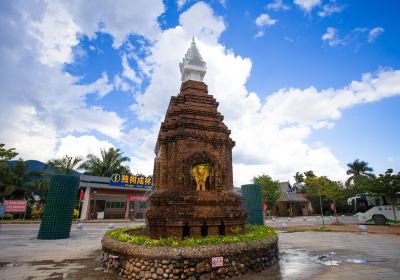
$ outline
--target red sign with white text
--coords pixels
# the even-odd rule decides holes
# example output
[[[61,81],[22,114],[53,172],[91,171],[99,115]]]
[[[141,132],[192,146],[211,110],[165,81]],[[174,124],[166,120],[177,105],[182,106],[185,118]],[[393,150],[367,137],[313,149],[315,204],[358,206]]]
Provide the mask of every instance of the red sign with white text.
[[[131,195],[129,196],[128,197],[128,201],[144,201],[148,199],[148,196],[147,196]]]
[[[4,200],[5,212],[25,212],[27,204],[27,201],[25,200]]]
[[[215,267],[222,267],[224,264],[223,257],[213,257],[211,261],[213,269]]]

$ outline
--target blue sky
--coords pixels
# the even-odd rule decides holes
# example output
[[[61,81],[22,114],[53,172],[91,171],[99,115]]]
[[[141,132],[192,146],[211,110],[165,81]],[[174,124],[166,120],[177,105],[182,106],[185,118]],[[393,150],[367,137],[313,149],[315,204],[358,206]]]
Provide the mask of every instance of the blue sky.
[[[265,173],[279,180],[291,179],[295,172],[313,169],[319,175],[327,175],[334,179],[345,179],[346,164],[358,158],[369,162],[376,172],[384,172],[388,167],[400,170],[400,153],[398,147],[400,136],[400,50],[399,21],[395,14],[400,8],[398,1],[285,0],[263,1],[155,1],[56,1],[3,1],[0,5],[0,57],[3,62],[0,68],[0,141],[10,147],[16,147],[24,159],[46,160],[65,155],[85,156],[89,153],[99,154],[99,149],[113,146],[122,149],[131,159],[130,166],[133,172],[151,174],[153,165],[153,151],[160,124],[171,96],[178,93],[180,84],[179,63],[189,46],[193,34],[208,68],[204,82],[208,84],[210,93],[218,99],[221,111],[236,143],[234,150],[234,181],[236,186],[249,182],[253,176]]]

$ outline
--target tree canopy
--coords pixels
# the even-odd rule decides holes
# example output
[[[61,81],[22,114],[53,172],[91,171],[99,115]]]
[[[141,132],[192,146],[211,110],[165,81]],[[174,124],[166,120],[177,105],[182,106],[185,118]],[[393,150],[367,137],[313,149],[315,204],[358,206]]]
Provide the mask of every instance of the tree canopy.
[[[295,179],[295,183],[293,185],[294,189],[298,192],[302,192],[304,191],[305,175],[303,173],[297,172],[296,173],[293,177]]]
[[[397,218],[394,209],[396,205],[397,201],[397,197],[399,196],[400,192],[400,171],[396,174],[393,173],[393,169],[387,169],[387,171],[383,174],[379,174],[379,176],[374,180],[370,190],[375,193],[387,196],[390,200],[391,203],[393,207],[393,209],[395,220],[397,223]]]
[[[280,197],[281,193],[280,194],[279,182],[272,179],[270,176],[263,174],[264,175],[254,177],[253,179],[253,183],[260,185],[262,188],[263,197],[264,201],[268,206],[269,209],[273,209],[275,206],[277,201]]]

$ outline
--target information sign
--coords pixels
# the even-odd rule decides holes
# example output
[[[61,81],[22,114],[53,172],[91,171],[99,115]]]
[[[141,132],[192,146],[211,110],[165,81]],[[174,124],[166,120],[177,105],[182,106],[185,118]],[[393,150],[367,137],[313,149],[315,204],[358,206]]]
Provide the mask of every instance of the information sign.
[[[26,211],[27,201],[25,200],[4,200],[5,212],[24,212]]]
[[[133,195],[129,195],[128,197],[128,201],[144,201],[148,199],[148,196]]]
[[[152,176],[134,175],[114,174],[113,174],[110,179],[109,185],[111,186],[126,187],[131,188],[146,189],[150,189],[152,188],[153,178]]]
[[[213,269],[215,267],[223,267],[223,262],[224,264],[223,257],[213,257],[211,262],[212,264]]]

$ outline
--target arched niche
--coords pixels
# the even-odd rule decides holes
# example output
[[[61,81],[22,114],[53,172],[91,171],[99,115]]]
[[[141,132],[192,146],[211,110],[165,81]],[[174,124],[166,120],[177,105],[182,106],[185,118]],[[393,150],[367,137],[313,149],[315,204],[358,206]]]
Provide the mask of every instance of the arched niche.
[[[200,165],[209,165],[209,174],[207,179],[205,183],[206,191],[214,191],[218,189],[217,184],[218,180],[220,183],[221,173],[220,166],[219,162],[214,156],[204,151],[202,152],[197,152],[192,154],[185,160],[184,165],[184,172],[185,176],[184,180],[185,188],[189,190],[196,190],[196,182],[192,175],[192,171],[193,167]]]

